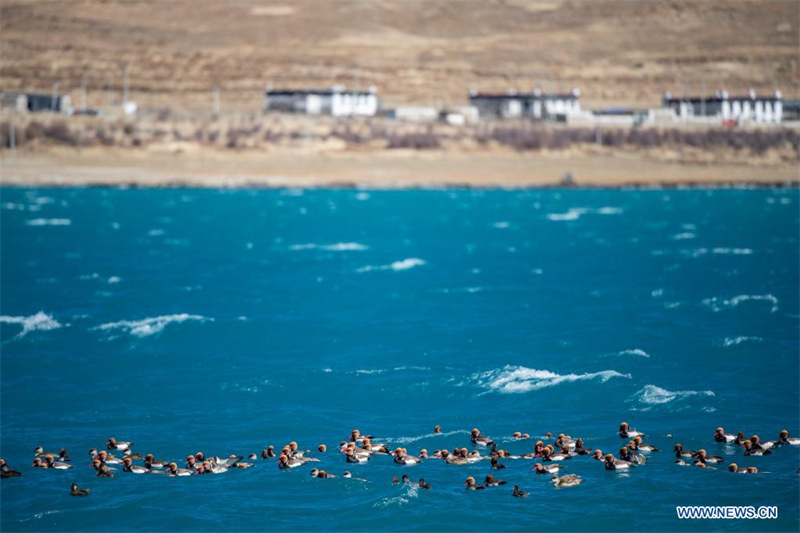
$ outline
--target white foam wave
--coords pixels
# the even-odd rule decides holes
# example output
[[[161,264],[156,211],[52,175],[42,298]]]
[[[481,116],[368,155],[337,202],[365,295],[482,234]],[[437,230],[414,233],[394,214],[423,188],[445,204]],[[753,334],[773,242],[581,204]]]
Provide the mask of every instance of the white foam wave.
[[[410,269],[419,266],[425,265],[427,263],[423,260],[418,258],[408,258],[403,260],[394,262],[388,265],[380,265],[378,266],[370,265],[357,269],[357,272],[362,273],[366,272],[384,270],[401,271]]]
[[[585,214],[588,210],[581,208],[571,208],[565,213],[555,213],[547,214],[546,216],[549,220],[554,221],[570,221],[579,219],[581,215]]]
[[[685,232],[683,233],[677,234],[670,237],[674,240],[681,240],[692,239],[696,238],[696,234],[694,233],[689,232]]]
[[[616,207],[611,207],[607,206],[596,209],[582,208],[571,208],[565,213],[552,213],[545,216],[552,221],[570,221],[579,219],[582,215],[587,214],[610,215],[617,215],[623,213],[623,209]]]
[[[423,439],[456,435],[459,434],[469,434],[469,430],[456,430],[448,432],[438,433],[431,433],[415,436],[404,436],[392,438],[388,438],[380,439],[391,443],[400,444],[408,444],[416,442]]]
[[[102,331],[119,329],[137,337],[143,337],[150,336],[163,331],[166,326],[172,323],[182,323],[186,321],[198,321],[202,322],[214,320],[213,319],[197,315],[191,315],[185,313],[181,314],[166,315],[134,321],[125,320],[121,321],[103,324],[94,329],[104,330]]]
[[[750,301],[765,301],[772,304],[771,311],[773,313],[778,311],[778,300],[773,294],[767,294],[765,295],[738,295],[730,299],[723,299],[716,297],[705,299],[702,303],[710,308],[715,312],[718,312],[727,308],[737,307],[740,303]]]
[[[499,229],[505,229],[509,227],[510,223],[505,221],[501,221],[499,222],[495,222],[493,225],[494,228]]]
[[[677,391],[671,391],[654,385],[648,384],[633,397],[642,403],[648,405],[661,405],[669,403],[675,400],[681,400],[689,397],[702,396],[712,397],[716,395],[712,390],[698,391],[691,390]]]
[[[36,219],[31,219],[26,222],[27,225],[32,226],[69,226],[73,222],[69,219],[50,219],[38,218]]]
[[[320,249],[328,251],[363,251],[368,249],[368,247],[362,244],[354,242],[342,242],[338,243],[325,245],[320,245],[312,243],[306,244],[298,244],[290,246],[290,250],[299,250]]]
[[[17,324],[22,326],[22,331],[13,338],[21,338],[33,331],[45,331],[57,329],[63,326],[50,315],[40,311],[33,315],[27,317],[0,315],[0,323]]]
[[[428,367],[408,365],[403,365],[405,366],[400,366],[389,369],[359,369],[355,370],[355,374],[362,374],[366,375],[381,374],[391,371],[395,371],[395,372],[412,370],[415,371],[428,371],[431,369]]]
[[[630,374],[623,374],[613,370],[607,370],[590,373],[561,375],[547,370],[532,369],[522,366],[507,365],[503,368],[473,375],[472,379],[476,380],[481,387],[486,388],[488,392],[513,393],[522,393],[554,386],[562,383],[598,379],[603,383],[614,377],[631,378]]]
[[[734,338],[725,338],[723,344],[726,348],[727,347],[738,345],[744,342],[759,342],[763,340],[762,338],[753,336],[739,336]]]
[[[697,258],[708,254],[723,255],[751,255],[754,253],[752,249],[748,248],[733,248],[717,247],[712,249],[706,248],[700,248],[679,250],[681,254],[695,258]]]
[[[619,352],[619,355],[634,355],[642,357],[649,358],[650,356],[648,353],[643,350],[636,348],[637,349],[632,349],[624,350]]]

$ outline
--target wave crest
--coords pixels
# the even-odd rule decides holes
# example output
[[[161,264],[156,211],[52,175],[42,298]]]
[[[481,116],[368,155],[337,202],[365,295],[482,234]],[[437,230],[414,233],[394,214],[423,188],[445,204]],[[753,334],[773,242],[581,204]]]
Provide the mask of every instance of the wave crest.
[[[21,338],[33,331],[44,331],[58,329],[63,326],[50,315],[47,314],[40,310],[37,314],[26,317],[8,316],[0,316],[0,323],[17,324],[22,326],[22,331],[13,338]]]
[[[163,331],[166,326],[172,323],[182,323],[189,320],[202,322],[214,320],[213,319],[197,315],[191,315],[184,313],[180,314],[166,315],[134,321],[125,320],[121,321],[103,324],[94,329],[104,330],[102,331],[120,329],[134,336],[139,337],[143,337],[150,336]]]
[[[590,373],[561,375],[547,370],[541,370],[520,366],[507,365],[503,368],[473,375],[473,379],[477,381],[480,386],[487,389],[487,392],[512,393],[522,393],[571,382],[598,379],[605,382],[612,378],[619,377],[630,378],[631,374],[623,374],[613,370],[607,370]]]
[[[410,269],[419,266],[425,265],[427,263],[423,260],[418,258],[407,258],[407,259],[396,261],[388,265],[380,265],[378,266],[370,265],[357,269],[357,272],[361,273],[379,270],[384,270],[401,271]]]
[[[677,399],[684,399],[689,397],[702,396],[712,397],[716,395],[712,390],[698,391],[691,390],[677,391],[672,391],[653,385],[649,384],[635,394],[634,398],[640,402],[647,405],[661,405],[669,403]]]
[[[715,312],[718,312],[727,308],[736,307],[743,302],[752,301],[765,301],[772,304],[771,310],[772,314],[778,311],[778,300],[773,294],[768,294],[764,295],[739,295],[727,300],[716,297],[705,299],[702,303],[710,308]]]
[[[648,353],[641,349],[635,348],[637,349],[630,349],[624,350],[619,352],[619,355],[634,355],[642,357],[649,358],[650,356]]]

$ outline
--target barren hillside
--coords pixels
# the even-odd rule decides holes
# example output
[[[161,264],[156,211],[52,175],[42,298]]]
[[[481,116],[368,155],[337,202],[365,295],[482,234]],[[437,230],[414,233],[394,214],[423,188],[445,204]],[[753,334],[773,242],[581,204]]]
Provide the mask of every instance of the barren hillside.
[[[221,86],[223,111],[260,110],[263,87],[327,86],[335,82],[359,86],[377,85],[386,104],[465,103],[468,88],[483,90],[528,89],[538,85],[552,91],[580,87],[585,106],[656,105],[662,92],[710,92],[724,86],[731,92],[783,90],[785,95],[796,95],[800,80],[800,2],[793,0],[642,1],[406,0],[290,0],[278,1],[234,0],[3,0],[0,6],[1,41],[0,88],[50,90],[54,81],[75,98],[84,76],[89,90],[88,105],[101,107],[120,99],[123,62],[131,62],[131,97],[145,107],[187,111],[210,110],[212,86]]]

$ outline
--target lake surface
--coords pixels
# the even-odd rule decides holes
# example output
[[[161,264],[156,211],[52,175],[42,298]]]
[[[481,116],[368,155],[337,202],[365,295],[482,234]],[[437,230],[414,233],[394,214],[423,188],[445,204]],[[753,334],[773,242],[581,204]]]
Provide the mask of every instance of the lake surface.
[[[797,190],[561,190],[477,191],[4,189],[0,190],[0,251],[2,255],[0,453],[24,477],[2,480],[0,528],[5,531],[439,531],[494,530],[797,531],[800,526],[800,446],[784,446],[768,457],[744,457],[738,448],[713,442],[716,426],[773,441],[781,429],[800,436],[799,194]],[[625,442],[615,434],[621,420],[648,434],[646,441],[664,450],[630,473],[609,472],[587,456],[570,459],[565,469],[586,479],[581,486],[558,490],[531,471],[533,460],[504,460],[508,468],[495,475],[511,485],[478,492],[464,491],[463,480],[490,474],[488,462],[455,467],[436,460],[405,468],[380,455],[366,465],[348,465],[335,449],[356,428],[391,447],[404,446],[411,452],[470,446],[469,430],[476,427],[512,453],[529,452],[535,440],[512,441],[515,430],[539,437],[550,431],[584,438],[586,446],[616,453]],[[119,473],[115,480],[95,477],[87,452],[113,438],[135,442],[134,451],[183,464],[187,454],[244,455],[297,440],[303,449],[329,446],[316,465],[337,476],[347,469],[366,481],[310,478],[309,465],[286,472],[259,458],[253,468],[216,475],[172,478]],[[778,520],[679,521],[675,505],[778,505]],[[754,477],[676,465],[669,450],[678,442],[763,471]],[[75,468],[67,471],[30,468],[36,445],[55,452],[66,446]],[[391,483],[403,474],[432,483],[430,492]],[[93,490],[88,498],[69,497],[72,481]],[[513,483],[532,493],[528,500],[510,497]]]

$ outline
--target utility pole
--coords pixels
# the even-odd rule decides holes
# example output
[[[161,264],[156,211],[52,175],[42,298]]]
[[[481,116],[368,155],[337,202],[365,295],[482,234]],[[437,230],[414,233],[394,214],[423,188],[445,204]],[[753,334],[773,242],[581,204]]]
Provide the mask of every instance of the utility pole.
[[[55,112],[56,110],[56,105],[58,97],[58,93],[59,83],[58,81],[54,81],[53,86],[51,98],[51,111]]]
[[[86,109],[86,79],[85,74],[82,78],[81,91],[81,110],[85,115]]]
[[[9,141],[10,147],[12,154],[12,158],[16,159],[16,138],[15,131],[14,116],[12,112],[12,119],[9,123]]]
[[[122,104],[124,108],[127,103],[129,99],[129,75],[130,63],[126,61],[124,64],[124,70],[123,93],[123,100]]]

